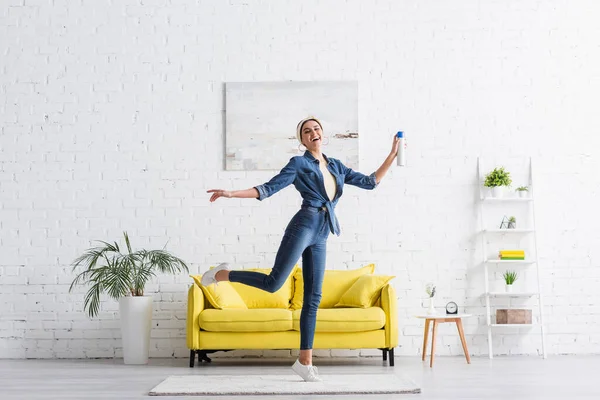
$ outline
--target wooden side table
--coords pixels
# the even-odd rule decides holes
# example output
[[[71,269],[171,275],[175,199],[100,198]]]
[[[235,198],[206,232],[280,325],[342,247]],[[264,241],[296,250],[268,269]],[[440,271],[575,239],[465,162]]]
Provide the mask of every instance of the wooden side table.
[[[470,358],[464,334],[462,323],[462,318],[470,317],[471,314],[441,314],[437,315],[417,315],[416,318],[425,319],[424,337],[423,342],[422,360],[424,361],[426,357],[426,350],[428,342],[429,328],[433,321],[432,335],[431,350],[430,367],[433,367],[435,351],[437,327],[439,323],[451,322],[455,322],[458,330],[464,353],[468,364],[470,364]]]

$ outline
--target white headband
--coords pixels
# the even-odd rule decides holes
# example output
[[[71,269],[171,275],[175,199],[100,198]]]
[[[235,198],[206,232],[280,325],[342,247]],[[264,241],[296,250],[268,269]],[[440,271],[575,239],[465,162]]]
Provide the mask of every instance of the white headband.
[[[313,120],[311,121],[313,121],[317,122],[321,128],[321,130],[323,129],[322,126],[321,122],[316,118],[314,117],[309,117],[300,121],[297,126],[296,135],[299,142],[302,143],[301,136],[301,129],[305,122]]]

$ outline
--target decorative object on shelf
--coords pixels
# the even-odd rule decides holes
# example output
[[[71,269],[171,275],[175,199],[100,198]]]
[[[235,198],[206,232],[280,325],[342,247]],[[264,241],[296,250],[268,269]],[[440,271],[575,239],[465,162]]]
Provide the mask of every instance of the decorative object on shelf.
[[[77,275],[69,288],[70,293],[77,284],[86,284],[91,286],[85,296],[84,307],[90,317],[98,315],[100,308],[100,296],[103,292],[111,298],[119,301],[119,307],[121,326],[124,364],[146,364],[148,360],[149,343],[152,314],[152,296],[144,296],[144,289],[146,284],[151,278],[155,277],[157,272],[174,274],[189,270],[185,262],[164,250],[139,250],[133,253],[127,232],[123,232],[127,250],[122,253],[117,242],[111,243],[100,241],[104,246],[88,249],[73,262],[73,272],[83,266],[84,270]]]
[[[510,176],[510,172],[505,171],[504,166],[496,168],[485,176],[484,186],[491,188],[492,197],[496,197],[500,198],[504,196],[504,189],[512,184],[512,180]]]
[[[523,250],[500,250],[499,253],[499,259],[502,260],[525,260],[525,251]]]
[[[507,293],[511,293],[512,291],[512,287],[515,281],[517,280],[518,276],[517,272],[513,271],[506,271],[503,275],[506,284],[505,288]]]
[[[504,216],[500,225],[500,229],[509,229],[509,218],[506,216]]]
[[[526,198],[528,195],[528,190],[529,190],[528,186],[519,186],[516,190],[520,198]]]
[[[436,312],[434,306],[434,298],[436,291],[436,287],[432,283],[428,283],[426,286],[425,290],[427,294],[429,297],[429,304],[427,312],[428,315],[432,315],[436,314]]]
[[[452,315],[457,314],[458,314],[458,308],[457,304],[453,301],[451,301],[447,303],[445,309],[446,307],[446,314]]]
[[[496,324],[532,324],[532,311],[529,309],[496,309]]]
[[[516,229],[517,227],[517,218],[514,216],[509,217],[506,221],[502,220],[502,224],[500,224],[500,226],[505,225],[506,227],[506,229]]]

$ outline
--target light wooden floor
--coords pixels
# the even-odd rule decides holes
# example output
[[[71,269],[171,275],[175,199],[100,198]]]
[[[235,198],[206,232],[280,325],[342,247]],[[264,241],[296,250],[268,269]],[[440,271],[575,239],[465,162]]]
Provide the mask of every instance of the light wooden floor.
[[[342,399],[389,399],[393,398],[514,400],[525,399],[563,400],[600,399],[600,380],[597,375],[600,368],[600,356],[577,357],[557,356],[544,360],[537,357],[515,357],[473,358],[470,366],[460,357],[437,357],[433,369],[416,357],[396,357],[396,367],[388,367],[379,359],[316,359],[315,363],[322,374],[365,373],[365,385],[369,384],[368,373],[391,372],[409,377],[422,387],[422,393],[417,395],[345,396],[335,397]],[[216,360],[211,364],[189,369],[187,359],[152,359],[148,366],[124,366],[120,360],[0,360],[0,400],[65,399],[149,399],[147,394],[150,389],[170,375],[205,374],[218,374],[247,375],[250,381],[255,374],[292,373],[289,367],[294,360]],[[270,399],[325,399],[325,396],[269,396]],[[254,400],[262,397],[245,396],[236,399]],[[184,399],[193,397],[160,397],[160,399]],[[227,397],[201,397],[205,399],[223,399]]]

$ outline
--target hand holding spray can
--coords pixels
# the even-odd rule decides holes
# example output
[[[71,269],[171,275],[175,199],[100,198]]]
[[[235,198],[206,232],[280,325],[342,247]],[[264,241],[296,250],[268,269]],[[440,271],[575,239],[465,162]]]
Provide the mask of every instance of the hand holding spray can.
[[[399,144],[397,156],[397,165],[400,166],[405,166],[406,164],[405,142],[404,133],[403,131],[399,131],[398,133],[397,131],[397,136],[399,139]]]

